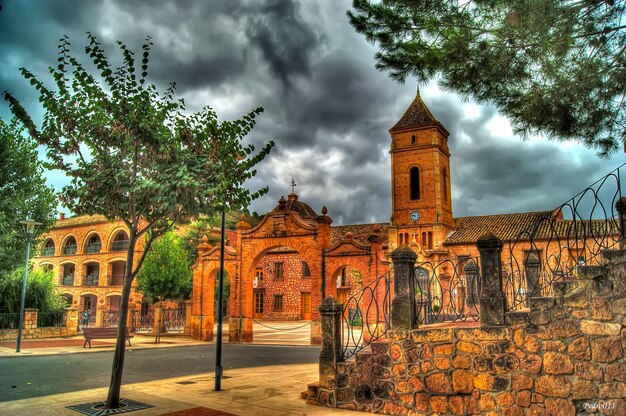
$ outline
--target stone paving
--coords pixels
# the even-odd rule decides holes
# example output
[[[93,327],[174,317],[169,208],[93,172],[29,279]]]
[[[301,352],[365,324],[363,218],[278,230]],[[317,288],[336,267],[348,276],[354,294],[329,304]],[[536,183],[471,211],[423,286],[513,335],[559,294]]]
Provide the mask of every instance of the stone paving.
[[[321,415],[359,415],[355,412],[307,405],[301,397],[301,392],[307,389],[307,384],[318,380],[318,364],[268,366],[242,369],[225,369],[221,392],[214,391],[214,373],[207,373],[126,385],[122,386],[122,397],[155,406],[152,408],[126,413],[133,416],[162,416],[253,415]],[[106,398],[106,387],[0,403],[0,416],[60,415],[79,416],[77,412],[67,409],[66,406],[101,401]],[[309,326],[293,329],[302,325],[297,322],[262,322],[271,328],[255,324],[255,343],[271,344],[273,334],[275,344],[308,345]],[[23,355],[43,355],[73,353],[86,353],[114,349],[114,344],[112,339],[111,344],[90,349],[74,345],[51,346],[42,348],[25,348],[21,354],[15,354],[14,344],[9,347],[0,344],[0,367],[2,359]],[[180,337],[162,338],[161,344],[154,344],[154,337],[138,336],[133,339],[133,348],[156,348],[205,344]],[[62,343],[67,344],[66,338]]]

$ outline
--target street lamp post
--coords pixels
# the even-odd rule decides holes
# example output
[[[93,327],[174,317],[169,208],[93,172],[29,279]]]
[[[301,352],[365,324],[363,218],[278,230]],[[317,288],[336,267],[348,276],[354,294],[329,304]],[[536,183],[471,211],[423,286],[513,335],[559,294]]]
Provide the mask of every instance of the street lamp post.
[[[222,363],[222,331],[223,309],[222,305],[223,301],[224,268],[225,234],[225,219],[226,209],[223,204],[221,214],[221,231],[220,254],[220,268],[219,275],[218,298],[218,317],[217,328],[216,351],[215,378],[215,391],[221,391],[221,381],[223,372]]]
[[[20,353],[22,330],[24,323],[25,295],[29,263],[30,249],[30,244],[33,236],[35,232],[37,226],[41,225],[41,223],[30,220],[21,221],[25,228],[26,236],[26,241],[27,245],[26,250],[26,255],[24,275],[22,285],[21,298],[21,302],[19,320],[18,334],[17,339],[16,352]]]

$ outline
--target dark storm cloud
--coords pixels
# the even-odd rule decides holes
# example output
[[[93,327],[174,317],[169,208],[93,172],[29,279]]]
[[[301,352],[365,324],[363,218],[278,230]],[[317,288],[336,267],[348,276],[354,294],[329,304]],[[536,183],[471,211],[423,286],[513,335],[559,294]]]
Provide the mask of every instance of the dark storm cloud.
[[[224,120],[239,117],[260,105],[265,108],[248,140],[260,147],[270,138],[277,142],[272,154],[257,167],[258,175],[249,182],[251,190],[269,186],[270,193],[252,204],[251,209],[263,213],[273,208],[281,195],[288,195],[292,176],[297,182],[296,192],[318,212],[326,205],[335,224],[387,222],[391,213],[390,188],[389,128],[399,119],[415,95],[415,84],[398,85],[373,67],[376,49],[353,31],[344,15],[351,1],[310,2],[293,0],[208,2],[189,0],[111,0],[98,2],[6,0],[0,18],[0,92],[8,89],[14,92],[34,114],[42,114],[32,89],[20,76],[17,67],[26,66],[47,80],[47,66],[56,64],[57,40],[63,33],[71,37],[74,54],[82,60],[87,30],[97,35],[110,58],[119,61],[118,38],[140,55],[140,47],[147,35],[153,38],[149,79],[161,90],[176,81],[178,97],[184,97],[191,112],[209,104]],[[451,133],[453,211],[457,216],[551,209],[618,164],[622,157],[603,162],[579,147],[540,141],[521,142],[497,122],[497,114],[491,107],[469,107],[454,95],[439,92],[431,86],[422,86],[422,96],[432,111]],[[63,184],[63,179],[51,174],[50,183]],[[0,116],[8,115],[6,106],[0,106]]]

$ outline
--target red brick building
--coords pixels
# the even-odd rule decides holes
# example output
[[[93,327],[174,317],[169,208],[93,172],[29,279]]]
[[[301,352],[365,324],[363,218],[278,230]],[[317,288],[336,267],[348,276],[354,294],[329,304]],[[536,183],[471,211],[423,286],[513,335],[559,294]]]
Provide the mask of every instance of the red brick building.
[[[596,252],[600,242],[587,239],[574,245],[555,244],[555,236],[565,238],[571,230],[571,221],[564,220],[562,211],[555,211],[454,218],[451,195],[449,133],[428,109],[418,92],[415,98],[401,118],[390,130],[392,213],[389,223],[351,225],[334,227],[325,206],[319,214],[292,192],[287,199],[281,197],[277,204],[254,229],[242,219],[237,225],[237,233],[226,253],[225,268],[230,277],[231,293],[229,301],[231,341],[252,341],[252,319],[312,319],[311,341],[319,342],[318,307],[324,296],[333,295],[343,302],[347,297],[373,282],[390,269],[390,253],[398,247],[406,244],[417,253],[417,264],[432,276],[437,275],[436,285],[430,285],[428,297],[439,303],[434,307],[446,313],[464,303],[469,290],[463,267],[467,260],[478,257],[476,242],[483,233],[492,232],[509,246],[503,253],[503,264],[508,264],[511,277],[502,286],[508,286],[508,304],[524,307],[518,299],[525,299],[526,288],[513,269],[533,254],[542,266],[557,270],[566,270],[590,259],[590,252]],[[194,270],[192,335],[197,338],[212,339],[213,318],[213,302],[203,301],[214,297],[214,280],[219,268],[219,248],[201,244],[199,258]],[[533,231],[532,243],[522,233],[543,222],[550,223]],[[614,228],[603,233],[615,234]]]

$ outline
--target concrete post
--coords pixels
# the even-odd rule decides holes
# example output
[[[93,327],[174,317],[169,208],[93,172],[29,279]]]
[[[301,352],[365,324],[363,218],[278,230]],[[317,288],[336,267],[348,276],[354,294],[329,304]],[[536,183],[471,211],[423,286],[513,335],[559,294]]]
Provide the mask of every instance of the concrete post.
[[[626,241],[626,232],[625,227],[626,223],[625,218],[626,220],[626,197],[622,197],[616,202],[615,207],[618,214],[618,224],[620,228],[620,232],[619,245],[620,249],[624,249]]]
[[[328,295],[322,302],[318,309],[320,313],[322,322],[322,343],[319,362],[319,376],[320,387],[328,389],[332,389],[336,388],[337,363],[343,361],[342,347],[341,342],[341,322],[342,306],[336,298]]]
[[[466,293],[466,305],[469,310],[470,315],[474,311],[478,309],[479,302],[479,298],[481,290],[479,268],[475,261],[469,259],[463,267],[464,273],[465,273],[467,290]]]
[[[523,262],[525,270],[527,295],[529,299],[532,298],[541,296],[539,277],[539,268],[540,262],[538,256],[533,253],[529,253]]]
[[[505,299],[502,284],[502,273],[501,254],[503,243],[493,233],[488,232],[478,239],[477,243],[477,247],[480,253],[482,272],[480,303],[480,314],[481,326],[492,325],[504,325],[505,321]]]
[[[69,307],[64,309],[66,312],[66,328],[68,336],[73,336],[77,335],[78,325],[78,321],[79,309],[74,307]]]
[[[106,305],[98,303],[96,307],[96,314],[95,327],[102,327],[104,324],[104,313],[106,309]]]
[[[414,284],[415,262],[417,258],[417,254],[407,246],[402,246],[392,252],[391,256],[394,266],[394,297],[391,306],[391,330],[412,330],[415,326],[415,307]]]

